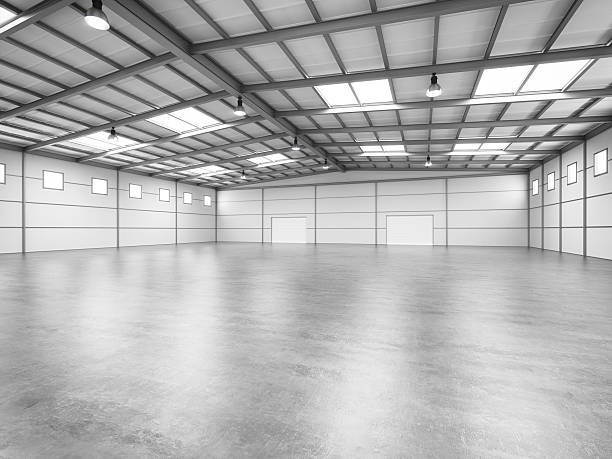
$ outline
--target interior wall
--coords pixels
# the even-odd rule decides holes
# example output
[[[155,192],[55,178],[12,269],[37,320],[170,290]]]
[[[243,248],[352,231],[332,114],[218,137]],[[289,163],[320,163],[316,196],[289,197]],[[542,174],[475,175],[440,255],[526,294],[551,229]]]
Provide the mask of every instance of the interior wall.
[[[276,217],[305,217],[307,221],[307,243],[319,243],[386,244],[386,221],[388,216],[401,215],[432,215],[434,219],[434,245],[466,245],[527,246],[528,214],[526,193],[527,175],[507,175],[490,177],[454,177],[438,179],[386,181],[282,187],[253,188],[219,191],[218,237],[220,241],[253,242],[270,242],[271,218]]]
[[[608,259],[612,258],[612,128],[571,149],[561,155],[530,171],[529,182],[530,186],[529,197],[531,211],[530,216],[530,246],[549,250]],[[608,173],[598,176],[594,175],[593,160],[594,154],[608,148]],[[568,184],[567,166],[577,162],[577,183]],[[555,190],[547,190],[547,180],[549,173],[555,171]],[[538,195],[532,195],[531,184],[536,178],[540,181]],[[586,170],[584,166],[586,158]]]
[[[0,163],[5,164],[7,171],[7,182],[0,185],[0,253],[31,252],[42,251],[215,241],[215,190],[129,173],[119,173],[115,170],[40,156],[27,154],[23,158],[21,152],[2,148],[0,152]],[[65,177],[63,190],[43,188],[43,171],[60,172]],[[108,186],[107,194],[92,194],[92,178],[107,180]],[[142,199],[128,198],[129,183],[142,185]],[[159,201],[159,187],[170,190],[170,202]],[[184,191],[191,192],[193,197],[192,205],[182,203]],[[204,206],[204,195],[211,195],[211,206]],[[21,174],[22,160],[25,165],[25,180]]]

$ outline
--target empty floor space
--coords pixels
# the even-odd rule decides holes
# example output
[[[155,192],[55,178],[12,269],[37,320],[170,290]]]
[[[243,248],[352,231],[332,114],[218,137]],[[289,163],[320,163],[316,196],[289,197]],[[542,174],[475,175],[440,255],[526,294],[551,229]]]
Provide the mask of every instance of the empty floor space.
[[[0,454],[4,457],[512,457],[607,457],[611,451],[612,349],[611,262],[519,248],[463,248],[345,245],[194,244],[179,246],[93,250],[4,256],[0,265],[2,307],[0,311]]]

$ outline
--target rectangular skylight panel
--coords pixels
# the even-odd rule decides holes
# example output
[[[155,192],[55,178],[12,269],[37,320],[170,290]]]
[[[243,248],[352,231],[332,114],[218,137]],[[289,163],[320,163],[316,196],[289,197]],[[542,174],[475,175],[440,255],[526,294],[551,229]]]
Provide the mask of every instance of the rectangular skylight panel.
[[[521,90],[521,92],[550,91],[563,89],[585,66],[590,60],[579,60],[574,61],[551,63],[541,64],[537,66]]]
[[[227,169],[219,166],[213,165],[209,166],[201,167],[200,171],[201,171],[199,175],[202,176],[210,176],[215,175],[229,171]]]
[[[84,136],[71,140],[70,142],[74,143],[99,150],[106,151],[114,148],[114,146],[107,141],[103,141],[92,137],[93,136]]]
[[[482,73],[475,95],[480,96],[485,95],[508,94],[512,94],[518,91],[533,66],[528,65],[524,66],[519,66],[503,68],[485,69]]]
[[[399,151],[400,152],[405,152],[404,145],[400,144],[392,144],[390,145],[383,145],[382,147],[383,151],[388,152],[395,152]]]
[[[382,152],[366,152],[361,154],[360,156],[365,157],[382,157],[403,156],[409,156],[408,152],[402,151],[386,151]]]
[[[461,144],[455,144],[454,149],[456,151],[465,151],[478,150],[481,146],[483,144],[477,143],[463,143]]]
[[[249,161],[255,164],[259,165],[268,164],[272,162],[281,161],[288,159],[285,155],[278,153],[267,155],[265,156],[252,158],[247,161]]]
[[[179,133],[187,132],[196,128],[195,126],[180,119],[175,117],[168,114],[160,115],[146,119],[150,122],[158,125],[166,129]]]
[[[480,149],[483,150],[503,150],[509,146],[509,143],[483,143]]]
[[[1,6],[0,7],[0,26],[1,26],[7,23],[17,16],[15,14],[9,10]]]
[[[193,107],[182,109],[171,113],[171,115],[196,127],[206,127],[218,124],[220,124],[220,122],[214,118]]]
[[[339,84],[335,84],[315,86],[315,88],[330,108],[331,107],[354,105],[358,105],[358,102],[348,83],[341,83]]]
[[[393,100],[388,79],[382,79],[380,80],[376,80],[357,82],[351,84],[361,104],[382,103],[392,102]]]
[[[266,167],[278,165],[295,162],[297,160],[293,159],[286,158],[286,159],[269,162],[263,163],[256,166],[257,167]]]
[[[360,147],[363,152],[382,152],[383,150],[381,146],[370,146],[362,145]]]

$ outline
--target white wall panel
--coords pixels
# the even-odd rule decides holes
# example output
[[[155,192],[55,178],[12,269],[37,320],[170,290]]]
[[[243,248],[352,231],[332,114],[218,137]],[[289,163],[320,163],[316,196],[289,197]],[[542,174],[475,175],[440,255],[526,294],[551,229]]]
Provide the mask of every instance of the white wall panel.
[[[178,228],[178,244],[185,243],[207,242],[214,241],[215,237],[215,232],[214,228],[207,229],[197,228],[199,229],[182,228]]]
[[[281,200],[302,199],[314,199],[315,195],[315,186],[305,186],[303,187],[295,187],[277,188],[273,188],[265,189],[264,196],[266,201],[281,199]]]
[[[562,228],[562,242],[563,252],[577,254],[582,255],[583,249],[583,232],[582,228]]]
[[[544,228],[544,249],[548,250],[559,251],[559,241],[560,233],[558,228]]]
[[[510,209],[512,210],[464,211],[449,211],[448,216],[449,222],[448,224],[450,228],[486,228],[490,227],[497,228],[527,228],[527,214],[525,210],[518,210]]]
[[[527,233],[525,229],[448,229],[449,245],[495,246],[526,246],[527,242]]]
[[[426,211],[412,211],[390,212],[378,212],[378,228],[385,228],[387,215],[405,215],[426,214],[434,216],[434,228],[446,228],[446,210],[438,211],[424,210]]]
[[[121,228],[175,228],[175,213],[150,211],[130,210],[120,209],[119,218]]]
[[[262,229],[250,229],[230,228],[218,230],[218,240],[224,242],[262,242]]]
[[[205,229],[214,229],[215,223],[214,215],[194,214],[178,214],[178,229],[196,229],[200,228]],[[214,234],[213,239],[214,241]]]
[[[116,246],[116,228],[26,228],[27,251],[42,251],[63,250],[112,247]]]
[[[343,197],[366,196],[375,196],[375,185],[372,183],[365,183],[361,184],[353,184],[333,185],[317,186],[317,198]]]
[[[332,243],[367,244],[375,244],[375,234],[373,229],[348,229],[344,228],[336,229],[323,229],[317,228],[317,243]]]
[[[236,229],[245,228],[252,229],[261,228],[262,224],[262,219],[261,215],[252,215],[233,215],[223,216],[221,215],[217,217],[217,226],[219,230],[232,229]]]
[[[315,204],[314,199],[298,199],[276,200],[267,200],[267,197],[264,202],[264,214],[291,214],[310,213],[314,213],[315,209]]]
[[[262,210],[262,201],[218,201],[218,215],[232,215],[261,214]],[[221,191],[218,195],[222,195]]]
[[[601,195],[602,196],[588,198],[587,203],[587,226],[612,226],[612,192],[611,194]]]
[[[276,214],[271,215],[267,214],[264,214],[263,224],[265,229],[270,229],[272,224],[272,218],[289,217],[295,217],[304,218],[307,224],[307,228],[315,228],[315,214],[286,214],[288,215]],[[259,225],[260,227],[261,220]]]
[[[22,223],[22,207],[20,202],[6,201],[0,201],[0,227],[21,227]]]
[[[351,213],[349,214],[321,214],[317,215],[317,228],[375,228],[375,213]]]
[[[116,209],[112,208],[104,208],[40,204],[26,204],[26,225],[29,227],[93,227],[116,228]]]
[[[512,209],[526,209],[526,204],[525,191],[519,190],[515,191],[487,192],[471,193],[449,193],[448,200],[449,209],[454,210],[467,210]]]
[[[0,227],[0,253],[15,253],[21,251],[21,240],[22,232],[21,228],[8,228]]]
[[[237,201],[261,201],[262,197],[262,193],[261,189],[248,189],[244,190],[226,190],[222,192],[218,193],[217,199],[219,203],[223,203]]]
[[[612,228],[587,228],[587,256],[591,256],[601,258],[612,259]]]
[[[413,194],[417,195],[426,194],[444,194],[445,180],[441,179],[437,180],[430,180],[405,181],[397,182],[382,182],[378,184],[378,196],[380,197],[388,195],[398,195]]]
[[[537,228],[535,229],[530,229],[530,246],[536,248],[540,248],[542,247],[541,242],[542,244],[542,233],[541,229]]]
[[[173,244],[175,243],[175,228],[161,229],[150,228],[142,229],[120,228],[120,246],[156,245]]]
[[[446,199],[444,194],[426,194],[422,195],[412,195],[390,196],[380,196],[378,199],[378,212],[395,212],[407,210],[412,211],[436,211],[445,210],[446,206]]]
[[[485,177],[475,177],[468,180],[464,179],[448,179],[448,193],[465,192],[500,191],[523,191],[527,189],[527,178],[523,175],[511,175],[507,176]]]
[[[553,204],[551,205],[546,205],[543,210],[544,210],[544,227],[550,228],[551,227],[559,227],[559,204]]]
[[[331,198],[325,198],[317,199],[317,213],[365,212],[374,212],[375,208],[375,198],[373,197],[353,197]]]
[[[564,202],[562,206],[562,227],[581,227],[583,223],[583,203],[581,199],[576,201]]]

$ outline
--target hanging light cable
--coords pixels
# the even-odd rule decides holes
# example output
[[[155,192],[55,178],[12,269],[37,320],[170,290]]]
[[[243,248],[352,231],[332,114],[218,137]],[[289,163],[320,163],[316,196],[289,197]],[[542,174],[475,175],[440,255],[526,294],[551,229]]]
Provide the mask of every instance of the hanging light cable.
[[[107,30],[110,28],[110,24],[106,15],[102,10],[102,0],[92,0],[92,7],[87,10],[85,18],[85,22],[91,27],[98,30]]]
[[[110,131],[108,136],[108,140],[113,141],[117,141],[118,139],[118,137],[116,131],[114,127],[112,127]]]
[[[237,100],[237,105],[235,109],[234,110],[234,114],[237,116],[246,116],[246,112],[243,106],[243,100],[242,96],[239,96]]]
[[[291,150],[296,151],[300,151],[301,148],[298,143],[298,138],[296,137],[298,136],[294,137],[293,144],[291,148]]]
[[[426,92],[426,96],[433,98],[440,96],[442,93],[442,89],[438,83],[438,76],[437,78],[435,71],[432,75],[430,82],[432,82],[431,83]]]

